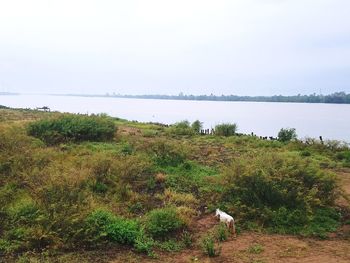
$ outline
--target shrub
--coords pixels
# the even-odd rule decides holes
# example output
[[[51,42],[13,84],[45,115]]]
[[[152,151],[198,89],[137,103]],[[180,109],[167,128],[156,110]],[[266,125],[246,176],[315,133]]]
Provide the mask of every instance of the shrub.
[[[180,145],[172,143],[167,142],[163,140],[158,140],[160,141],[156,141],[153,145],[151,145],[150,149],[153,153],[154,158],[156,163],[161,166],[177,166],[183,163],[184,162],[186,158],[186,154],[184,150]]]
[[[193,128],[191,126],[189,122],[190,121],[185,120],[184,121],[178,122],[172,125],[168,128],[168,132],[171,134],[178,135],[191,135],[195,134],[195,132]]]
[[[237,124],[233,123],[233,124],[228,123],[224,123],[215,126],[215,135],[222,136],[230,136],[235,135],[236,131],[237,131]]]
[[[138,222],[134,220],[118,217],[107,211],[101,210],[96,210],[87,217],[85,223],[85,232],[88,240],[90,244],[100,244],[107,241],[114,242],[120,244],[134,245],[138,239],[138,246],[140,246],[141,238],[140,240],[141,231],[140,226]]]
[[[350,167],[350,150],[347,150],[339,152],[336,154],[336,158],[339,160],[343,161],[344,166],[349,167]]]
[[[307,227],[302,230],[302,234],[308,236],[315,236],[323,239],[327,237],[327,233],[336,231],[339,226],[340,226],[340,222],[341,216],[339,212],[332,208],[318,208],[315,212],[310,222]]]
[[[288,142],[297,138],[296,129],[294,128],[283,128],[279,131],[278,136],[278,140],[282,142]]]
[[[197,134],[199,134],[201,130],[203,127],[203,123],[198,120],[194,121],[191,125],[192,130]]]
[[[203,252],[210,257],[212,257],[219,256],[221,252],[221,247],[215,244],[215,240],[213,236],[210,234],[208,234],[202,238],[201,241],[201,247]]]
[[[307,159],[295,156],[291,157],[283,155],[263,154],[248,159],[245,157],[237,158],[225,172],[224,189],[222,196],[223,202],[228,210],[234,211],[234,214],[244,219],[244,222],[255,222],[259,225],[269,227],[273,231],[281,233],[300,233],[313,222],[310,220],[315,216],[318,209],[334,206],[334,201],[338,195],[336,179],[334,175],[320,170],[319,166]]]
[[[93,116],[71,115],[64,115],[57,118],[40,120],[29,124],[27,132],[32,136],[40,139],[49,145],[73,141],[73,142],[88,141],[104,141],[113,139],[115,130],[115,123],[110,119],[105,117]]]
[[[170,234],[176,231],[181,229],[184,225],[184,224],[179,217],[175,209],[173,208],[160,208],[162,209],[157,209],[150,211],[146,218],[145,226],[147,232],[151,234],[153,237],[160,238],[164,238]]]

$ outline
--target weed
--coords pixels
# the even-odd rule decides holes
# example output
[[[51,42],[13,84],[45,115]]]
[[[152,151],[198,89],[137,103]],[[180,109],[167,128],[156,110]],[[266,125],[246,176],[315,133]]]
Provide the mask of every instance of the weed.
[[[259,254],[263,252],[264,251],[264,247],[260,244],[255,244],[251,246],[246,250],[250,253],[253,254]]]
[[[215,244],[215,238],[210,234],[208,234],[202,238],[201,243],[202,251],[207,255],[210,257],[215,257],[220,255],[221,251],[221,247]]]

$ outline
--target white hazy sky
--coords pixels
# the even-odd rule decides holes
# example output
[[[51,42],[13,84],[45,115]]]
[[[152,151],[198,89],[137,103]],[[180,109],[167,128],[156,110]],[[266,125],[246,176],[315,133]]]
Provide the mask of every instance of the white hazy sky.
[[[256,95],[289,94],[329,93],[337,91],[350,92],[350,0],[158,0],[0,0],[0,91],[9,91],[35,93],[100,93],[113,92],[125,94],[176,94],[182,92],[189,94],[221,94]]]

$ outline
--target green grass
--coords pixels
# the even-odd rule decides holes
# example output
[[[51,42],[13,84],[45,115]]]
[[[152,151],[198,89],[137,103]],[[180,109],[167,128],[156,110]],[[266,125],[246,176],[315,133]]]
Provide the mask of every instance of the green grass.
[[[267,141],[251,136],[205,136],[189,133],[182,135],[159,125],[131,122],[116,118],[107,118],[118,127],[110,141],[80,140],[70,139],[59,144],[48,145],[26,133],[28,127],[43,120],[59,119],[68,115],[21,110],[0,109],[0,220],[0,255],[12,256],[46,250],[52,253],[64,253],[82,248],[100,249],[106,245],[123,249],[131,249],[155,257],[154,249],[176,252],[186,247],[192,247],[201,242],[204,254],[214,256],[220,253],[219,243],[229,238],[224,228],[217,227],[214,233],[196,241],[193,225],[202,207],[207,206],[211,212],[218,206],[233,215],[238,223],[237,228],[241,231],[248,229],[321,238],[327,238],[329,232],[336,231],[343,219],[335,203],[339,189],[334,175],[331,170],[344,167],[348,162],[348,149],[343,145],[332,142],[322,144],[315,141],[308,145],[297,142],[282,143],[278,141]],[[257,247],[251,247],[252,253],[261,250]]]

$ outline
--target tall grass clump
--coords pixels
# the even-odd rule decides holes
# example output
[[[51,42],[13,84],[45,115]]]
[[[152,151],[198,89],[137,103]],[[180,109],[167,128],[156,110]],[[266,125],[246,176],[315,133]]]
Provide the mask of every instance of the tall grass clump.
[[[215,126],[215,135],[222,136],[231,136],[235,135],[236,132],[238,127],[237,128],[237,124],[233,123],[234,124],[228,123],[222,123],[224,124],[219,124]]]
[[[43,140],[46,144],[51,145],[68,142],[95,141],[107,141],[113,139],[116,128],[114,122],[106,116],[94,116],[72,115],[67,114],[53,119],[44,119],[29,124],[27,134]]]
[[[226,169],[224,177],[224,192],[222,196],[222,200],[230,211],[247,223],[252,221],[258,225],[266,227],[274,232],[298,234],[308,234],[321,236],[325,233],[333,230],[339,222],[340,218],[335,216],[337,213],[335,209],[335,200],[338,196],[337,183],[334,175],[328,172],[320,170],[319,166],[315,163],[300,157],[283,155],[269,154],[265,153],[254,157],[241,157],[237,159]],[[320,231],[312,231],[311,228],[316,228]]]

